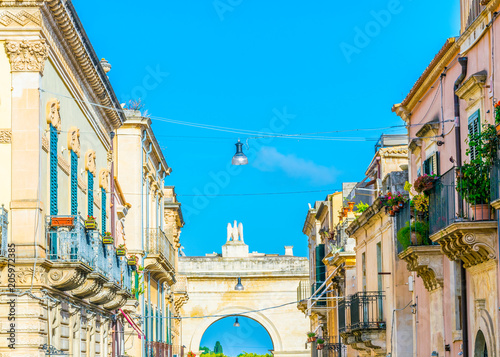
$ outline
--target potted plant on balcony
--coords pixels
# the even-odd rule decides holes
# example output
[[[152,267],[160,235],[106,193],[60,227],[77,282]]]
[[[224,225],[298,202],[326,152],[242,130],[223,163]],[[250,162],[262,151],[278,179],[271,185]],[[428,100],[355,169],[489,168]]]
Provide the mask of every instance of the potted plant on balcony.
[[[138,263],[138,257],[136,255],[132,255],[128,257],[127,264],[131,266],[136,266]]]
[[[107,244],[111,245],[114,244],[114,240],[110,232],[105,232],[102,240],[103,242],[103,244]]]
[[[356,205],[357,211],[357,213],[361,213],[360,214],[367,210],[369,208],[369,204],[365,203],[364,204],[361,200],[360,203]]]
[[[490,172],[497,155],[497,151],[499,140],[494,126],[489,124],[484,124],[481,132],[469,135],[466,141],[469,145],[465,154],[471,158],[470,163],[465,163],[457,172],[457,183],[456,188],[461,197],[471,206],[474,220],[487,220],[491,219],[491,212],[489,204],[490,200]]]
[[[196,354],[190,351],[187,355],[187,357],[196,357]]]
[[[397,239],[400,244],[404,250],[412,245],[429,245],[428,237],[429,233],[429,228],[428,224],[424,222],[415,221],[410,224],[410,222],[406,222],[406,225],[397,232]]]
[[[438,176],[434,174],[428,175],[429,174],[425,174],[420,176],[414,181],[413,187],[417,193],[422,193],[430,191],[434,186],[434,184]]]
[[[121,244],[117,247],[116,251],[116,255],[119,256],[125,256],[126,254],[126,248],[125,244]]]
[[[348,206],[349,212],[353,212],[354,207],[355,203],[356,202],[347,202]]]
[[[308,338],[307,342],[315,342],[317,338],[316,335],[316,333],[312,332],[308,332],[310,333],[307,333]]]
[[[324,348],[324,346],[325,340],[320,338],[317,341],[317,347],[316,345],[317,350],[323,350]]]
[[[97,224],[96,220],[94,216],[88,215],[87,218],[84,223],[85,227],[85,229],[90,230],[96,230],[97,228]]]

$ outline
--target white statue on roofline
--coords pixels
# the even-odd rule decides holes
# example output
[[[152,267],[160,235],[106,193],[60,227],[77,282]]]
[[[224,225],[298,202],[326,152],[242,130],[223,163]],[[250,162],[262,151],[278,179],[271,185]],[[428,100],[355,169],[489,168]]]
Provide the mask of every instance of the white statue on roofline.
[[[232,241],[235,242],[240,241],[244,244],[243,233],[243,224],[240,222],[238,225],[236,219],[233,226],[231,223],[228,223],[227,228],[227,240],[228,242]]]

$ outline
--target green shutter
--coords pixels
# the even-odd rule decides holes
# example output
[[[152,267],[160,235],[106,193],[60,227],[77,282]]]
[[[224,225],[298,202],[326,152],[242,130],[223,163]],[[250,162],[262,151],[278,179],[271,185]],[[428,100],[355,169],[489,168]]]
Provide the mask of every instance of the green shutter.
[[[469,136],[474,135],[480,133],[480,113],[478,109],[477,111],[468,118],[468,128]],[[469,153],[470,160],[473,160],[477,158],[477,152],[476,148],[470,148],[470,155]]]
[[[316,246],[316,282],[320,283],[324,282],[326,277],[325,270],[326,269],[323,262],[323,258],[325,257],[325,246],[324,244],[320,244]]]

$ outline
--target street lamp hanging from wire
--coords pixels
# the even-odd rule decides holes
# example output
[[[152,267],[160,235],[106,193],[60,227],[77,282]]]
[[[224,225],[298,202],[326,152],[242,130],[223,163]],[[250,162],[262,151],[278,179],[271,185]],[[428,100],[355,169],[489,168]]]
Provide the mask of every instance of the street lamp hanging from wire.
[[[236,145],[236,152],[232,159],[232,165],[246,165],[248,164],[248,160],[247,156],[243,153],[243,142],[242,144],[238,138],[238,142],[234,145]]]

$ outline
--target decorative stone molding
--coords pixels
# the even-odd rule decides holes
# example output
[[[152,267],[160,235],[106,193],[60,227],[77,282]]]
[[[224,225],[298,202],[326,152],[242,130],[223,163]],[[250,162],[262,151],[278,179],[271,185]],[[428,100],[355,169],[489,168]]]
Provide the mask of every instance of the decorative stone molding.
[[[55,288],[64,291],[68,291],[73,290],[83,285],[88,275],[91,271],[91,269],[85,265],[78,263],[54,263],[48,274],[48,283]]]
[[[10,144],[12,141],[12,133],[11,129],[0,129],[0,143],[3,144]]]
[[[35,274],[33,274],[33,267],[16,267],[16,282],[18,285],[31,284],[32,282],[32,277],[34,277],[34,283],[42,284],[46,282],[47,274],[47,270],[42,267],[36,267]]]
[[[46,118],[47,124],[52,124],[56,130],[60,131],[61,129],[60,105],[60,103],[58,99],[53,98],[49,100],[48,99],[46,106]]]
[[[425,124],[419,129],[415,135],[416,137],[420,138],[428,136],[430,131],[433,135],[437,135],[439,130],[439,119],[437,118]]]
[[[90,171],[93,175],[95,178],[96,174],[96,154],[94,150],[90,149],[85,153],[85,170]]]
[[[464,267],[469,268],[496,258],[496,251],[497,221],[476,221],[474,222],[456,222],[429,237],[434,242],[438,242],[441,246],[442,252],[452,261],[460,259],[464,262]]]
[[[72,150],[79,158],[80,156],[80,131],[81,130],[76,127],[72,126],[69,130],[67,136],[67,140],[68,150]]]
[[[48,153],[50,149],[49,148],[49,141],[45,135],[43,135],[42,138],[42,149],[47,153]]]
[[[38,72],[43,73],[45,61],[48,57],[48,47],[44,39],[41,40],[7,41],[5,45],[7,53],[9,57],[11,65],[11,71],[19,71]]]
[[[25,27],[25,26],[30,25],[41,26],[42,23],[40,13],[39,11],[30,12],[26,10],[16,10],[11,10],[0,11],[0,26],[7,27],[13,25]]]
[[[100,292],[89,299],[90,302],[94,304],[101,305],[107,304],[115,298],[118,291],[119,290],[117,285],[110,283],[105,283],[102,288]]]
[[[58,154],[58,165],[66,175],[70,175],[70,165],[68,161],[60,154]]]
[[[110,183],[110,171],[107,169],[101,169],[99,172],[99,187],[104,188],[104,189],[107,193],[109,191]]]
[[[443,255],[440,246],[436,245],[429,245],[425,246],[411,246],[399,254],[399,258],[406,261],[408,270],[417,272],[417,275],[423,280],[425,288],[429,291],[432,291],[443,286]]]
[[[364,356],[386,356],[387,352],[386,343],[386,330],[380,330],[366,331],[362,330],[358,331],[347,333],[342,334],[344,342],[344,344],[350,345],[354,349],[360,352]]]
[[[99,274],[91,273],[87,278],[83,285],[72,291],[72,295],[82,298],[84,298],[97,295],[103,288],[103,284],[108,281],[103,276]]]
[[[104,309],[105,308],[109,310],[113,310],[118,309],[124,306],[127,302],[127,301],[131,296],[129,293],[124,290],[119,290],[121,291],[118,291],[114,299],[104,305]]]
[[[151,276],[160,283],[166,282],[169,286],[174,284],[176,281],[171,267],[165,259],[163,259],[161,254],[152,254],[150,253],[144,261],[144,270],[151,272]]]

